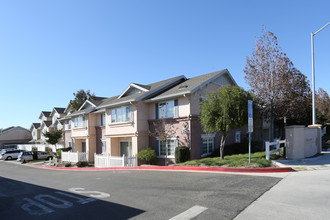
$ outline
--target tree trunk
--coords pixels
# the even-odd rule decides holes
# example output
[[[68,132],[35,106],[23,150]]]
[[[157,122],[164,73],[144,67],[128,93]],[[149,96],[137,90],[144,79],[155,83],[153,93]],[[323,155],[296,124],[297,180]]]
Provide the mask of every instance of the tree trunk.
[[[221,138],[220,145],[220,160],[224,159],[224,147],[227,134],[225,133],[223,133]]]

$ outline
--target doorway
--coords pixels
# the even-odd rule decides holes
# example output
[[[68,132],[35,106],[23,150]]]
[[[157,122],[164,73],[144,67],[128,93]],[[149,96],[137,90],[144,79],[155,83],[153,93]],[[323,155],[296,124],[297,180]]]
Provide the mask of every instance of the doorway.
[[[86,153],[86,142],[82,142],[82,152]]]
[[[121,141],[120,144],[120,156],[124,156],[123,155],[130,157],[132,156],[132,142],[130,141]]]

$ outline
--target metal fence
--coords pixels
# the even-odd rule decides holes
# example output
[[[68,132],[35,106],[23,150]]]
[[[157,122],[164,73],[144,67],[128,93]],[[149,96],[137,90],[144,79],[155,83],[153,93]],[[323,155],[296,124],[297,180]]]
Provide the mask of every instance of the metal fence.
[[[74,162],[76,163],[80,161],[88,161],[88,153],[84,152],[63,152],[62,150],[61,155],[61,160],[67,162]]]
[[[94,159],[95,167],[99,168],[112,167],[118,167],[131,166],[135,166],[137,165],[136,156],[128,157],[127,158],[124,154],[122,157],[116,156],[112,156],[108,154],[94,154]]]
[[[37,151],[46,151],[47,147],[48,148],[52,149],[52,152],[56,152],[57,149],[64,148],[64,146],[62,145],[56,145],[40,144],[19,144],[18,146],[17,144],[17,149],[28,151],[31,151],[36,148]]]

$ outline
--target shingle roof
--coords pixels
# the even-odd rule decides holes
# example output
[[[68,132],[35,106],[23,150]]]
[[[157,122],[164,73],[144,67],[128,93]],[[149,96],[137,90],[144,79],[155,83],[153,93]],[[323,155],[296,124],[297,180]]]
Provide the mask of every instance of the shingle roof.
[[[52,121],[46,121],[42,122],[47,126],[45,127],[50,127],[52,125]]]
[[[42,113],[45,117],[49,117],[51,113],[50,111],[42,111]]]
[[[64,113],[65,109],[65,108],[54,107],[55,110],[60,114]]]
[[[150,100],[156,100],[173,96],[181,94],[187,94],[191,93],[198,88],[204,84],[211,80],[218,75],[226,72],[226,70],[221,70],[219,71],[202,75],[188,79],[185,81],[162,93],[154,97],[150,98]]]
[[[40,127],[40,123],[32,123],[32,124],[36,130],[37,129]]]
[[[181,80],[186,78],[183,76],[179,76],[177,77],[176,77],[165,80],[150,84],[146,85],[145,85],[144,89],[148,87],[149,91],[145,92],[137,93],[122,97],[118,99],[119,96],[115,96],[104,100],[97,108],[97,109],[109,106],[118,105],[120,104],[138,100],[140,98],[144,98],[155,94],[162,91],[163,87],[169,86],[167,85],[170,84],[177,83]]]

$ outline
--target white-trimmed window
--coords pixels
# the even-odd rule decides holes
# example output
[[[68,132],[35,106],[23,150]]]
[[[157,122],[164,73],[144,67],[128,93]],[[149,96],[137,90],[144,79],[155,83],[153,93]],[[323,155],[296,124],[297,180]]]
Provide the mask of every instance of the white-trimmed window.
[[[156,118],[158,119],[165,118],[169,118],[178,117],[178,100],[170,100],[168,101],[160,102],[156,104]]]
[[[101,145],[101,154],[105,154],[106,152],[106,140],[105,139],[101,139],[100,141]]]
[[[215,141],[215,135],[202,135],[201,138],[201,155],[206,155],[210,154],[214,151]]]
[[[73,147],[71,139],[69,142],[68,140],[68,147],[74,148]]]
[[[71,129],[71,119],[67,121],[67,129]]]
[[[123,106],[118,108],[112,109],[111,110],[111,123],[126,122],[132,121],[131,120],[131,110],[129,106]]]
[[[102,113],[100,117],[101,117],[101,121],[100,125],[103,126],[105,126],[106,122],[106,117],[105,119],[106,115],[105,113]]]
[[[79,116],[75,118],[74,119],[74,127],[77,128],[82,127],[86,127],[87,125],[87,117],[85,116]]]
[[[235,134],[235,143],[240,143],[241,141],[241,132],[240,131],[236,131]]]
[[[165,145],[165,141],[160,141],[159,139],[157,140],[158,146],[159,157],[165,158],[166,156],[166,149],[167,151],[167,157],[170,158],[174,158],[175,156],[175,149],[178,145],[178,141],[177,138],[172,138],[168,140],[167,141]]]

